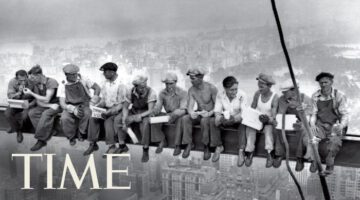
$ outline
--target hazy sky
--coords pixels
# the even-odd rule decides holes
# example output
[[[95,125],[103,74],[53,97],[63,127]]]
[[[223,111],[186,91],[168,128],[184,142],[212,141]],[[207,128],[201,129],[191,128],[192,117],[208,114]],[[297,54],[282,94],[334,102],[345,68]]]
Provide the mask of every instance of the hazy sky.
[[[224,26],[230,27],[257,26],[274,23],[271,9],[270,0],[100,0],[0,0],[0,41],[9,41],[21,39],[45,39],[81,37],[122,37],[147,33],[161,33],[171,31],[181,31],[211,29],[220,28]],[[355,0],[277,0],[280,14],[285,25],[304,25],[312,23],[320,23],[338,20],[344,20],[355,27],[359,27],[360,9],[360,1]]]

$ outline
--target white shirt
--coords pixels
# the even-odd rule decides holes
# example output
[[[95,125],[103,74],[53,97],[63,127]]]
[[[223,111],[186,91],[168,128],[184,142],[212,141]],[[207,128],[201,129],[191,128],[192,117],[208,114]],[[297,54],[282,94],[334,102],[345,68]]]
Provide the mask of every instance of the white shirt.
[[[272,116],[271,110],[272,110],[271,104],[272,106],[272,101],[275,95],[275,93],[273,92],[270,98],[267,102],[263,103],[261,99],[261,96],[263,95],[260,94],[257,105],[257,108],[256,109],[260,111],[260,112],[269,116]]]
[[[113,81],[107,80],[106,80],[102,83],[101,90],[101,95],[100,93],[101,99],[101,103],[99,104],[105,104],[103,105],[107,108],[110,108],[115,105],[118,104],[123,103],[125,100],[125,96],[127,89],[127,87],[123,84],[122,83],[119,76]]]
[[[233,116],[238,114],[245,108],[246,104],[246,96],[244,92],[241,90],[239,88],[236,96],[231,102],[225,92],[226,91],[222,91],[222,92],[217,94],[216,102],[215,103],[214,112],[219,113],[223,113],[221,112],[227,111]]]

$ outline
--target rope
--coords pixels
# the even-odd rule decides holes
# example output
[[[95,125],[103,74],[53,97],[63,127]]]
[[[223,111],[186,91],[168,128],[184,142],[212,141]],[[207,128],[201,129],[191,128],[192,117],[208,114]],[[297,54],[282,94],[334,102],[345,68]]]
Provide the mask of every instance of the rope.
[[[289,146],[285,133],[285,118],[286,114],[283,114],[282,117],[282,128],[281,132],[282,136],[285,146],[285,150],[286,154],[285,153],[286,163],[287,169],[293,180],[294,181],[299,192],[302,200],[305,200],[302,189],[298,181],[292,171],[290,167],[289,160]]]
[[[289,70],[291,77],[297,96],[297,100],[299,104],[300,106],[301,104],[300,93],[298,89],[294,73],[292,67],[291,61],[287,50],[283,34],[280,21],[277,10],[275,0],[271,0],[272,8],[277,26],[279,34],[281,44],[286,60]],[[331,200],[330,196],[326,181],[325,176],[321,175],[323,171],[323,169],[321,163],[319,154],[317,150],[316,145],[315,143],[311,143],[312,151],[319,170],[319,177],[323,192],[323,193],[325,200]],[[304,111],[299,111],[300,118],[304,126],[306,133],[308,136],[309,140],[310,140],[314,137],[311,131],[305,115]]]

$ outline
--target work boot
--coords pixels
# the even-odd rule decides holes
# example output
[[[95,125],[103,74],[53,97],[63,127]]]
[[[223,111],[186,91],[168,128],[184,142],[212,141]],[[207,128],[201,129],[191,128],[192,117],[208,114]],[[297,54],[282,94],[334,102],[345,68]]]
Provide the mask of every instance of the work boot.
[[[41,140],[38,140],[36,144],[29,150],[33,151],[37,151],[41,149],[42,147],[46,146],[46,142]]]
[[[21,131],[18,131],[17,134],[17,141],[18,143],[22,143],[23,139],[23,135]]]
[[[332,152],[329,152],[326,158],[326,169],[324,173],[327,175],[332,174],[334,167],[334,163],[335,157]]]
[[[116,149],[116,147],[113,143],[112,145],[110,145],[108,149],[104,155],[103,154],[103,158],[106,158],[106,154],[111,154],[115,153]]]
[[[183,152],[182,157],[185,158],[189,157],[191,151],[194,145],[192,144],[187,144],[187,145],[184,151]]]
[[[80,133],[78,133],[78,140],[81,142],[85,141],[84,140],[84,135]]]
[[[173,153],[173,156],[177,156],[181,154],[181,150],[180,145],[176,145]]]
[[[72,146],[74,146],[76,144],[76,140],[77,139],[73,138],[69,140],[69,144]]]
[[[5,131],[9,134],[14,133],[16,131],[10,127],[11,128],[9,128]]]
[[[244,151],[243,150],[239,150],[238,161],[237,165],[238,167],[242,167],[245,162],[245,158]]]
[[[219,160],[220,156],[220,154],[224,151],[224,147],[221,145],[219,146],[217,146],[212,158],[212,162],[217,162]]]
[[[253,158],[253,154],[255,153],[251,152],[245,152],[246,157],[245,158],[245,166],[250,167],[252,163]]]
[[[318,169],[318,168],[317,164],[315,160],[311,161],[311,164],[309,169],[311,173],[315,173]]]
[[[96,142],[92,142],[91,144],[90,142],[88,149],[82,154],[85,156],[89,155],[93,152],[98,150],[99,148]]]
[[[331,175],[333,173],[334,169],[334,165],[327,165],[325,171],[324,170],[324,175]]]
[[[155,153],[158,154],[162,152],[164,147],[168,145],[167,144],[166,139],[163,139],[159,144],[159,145],[156,150]]]
[[[209,160],[211,156],[211,153],[208,145],[205,145],[204,149],[203,160]]]
[[[120,144],[118,149],[116,149],[115,153],[118,153],[119,154],[128,152],[129,150],[128,146],[125,144]]]
[[[268,168],[272,167],[273,163],[273,157],[271,151],[269,154],[268,152],[266,163],[266,168]]]
[[[295,166],[295,171],[299,172],[303,170],[304,166],[304,162],[303,158],[297,158],[296,167]]]
[[[143,153],[142,157],[141,162],[146,163],[144,162],[148,162],[149,158],[149,147],[145,148],[143,148]]]
[[[273,161],[273,167],[275,168],[279,168],[281,165],[283,158],[282,156],[278,156],[274,158]]]

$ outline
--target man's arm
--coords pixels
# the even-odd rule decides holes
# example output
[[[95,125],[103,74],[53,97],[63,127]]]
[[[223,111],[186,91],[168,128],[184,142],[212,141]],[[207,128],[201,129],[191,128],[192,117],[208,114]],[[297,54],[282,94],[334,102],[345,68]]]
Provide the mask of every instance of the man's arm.
[[[348,108],[347,99],[345,95],[339,95],[338,100],[338,109],[340,116],[340,123],[342,127],[343,128],[347,126],[348,125],[349,117],[349,112]]]
[[[194,111],[195,100],[193,96],[192,91],[193,90],[189,89],[188,94],[188,105],[187,109],[189,114],[191,115],[195,112]]]
[[[152,113],[153,115],[157,115],[160,114],[161,110],[163,106],[163,96],[161,92],[158,97],[158,99],[155,105]]]
[[[276,116],[279,102],[279,98],[277,94],[275,94],[272,101],[271,108],[271,116],[269,116],[269,123],[271,124],[276,120]]]
[[[37,102],[41,102],[46,104],[49,103],[55,92],[55,88],[51,88],[53,89],[47,89],[46,91],[46,95],[44,96],[39,95],[35,93],[28,89],[25,89],[24,92],[25,94],[29,94],[34,97],[37,101]]]
[[[8,88],[7,95],[9,99],[16,99],[20,98],[20,97],[22,93],[22,91],[16,92],[16,81],[17,80],[14,79],[10,80],[8,84]]]

